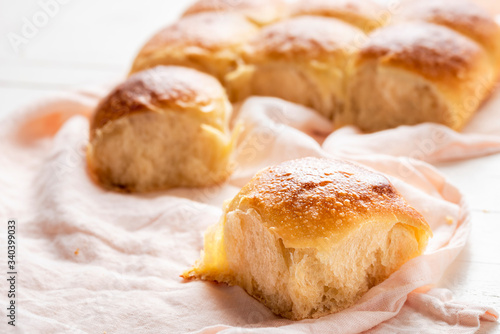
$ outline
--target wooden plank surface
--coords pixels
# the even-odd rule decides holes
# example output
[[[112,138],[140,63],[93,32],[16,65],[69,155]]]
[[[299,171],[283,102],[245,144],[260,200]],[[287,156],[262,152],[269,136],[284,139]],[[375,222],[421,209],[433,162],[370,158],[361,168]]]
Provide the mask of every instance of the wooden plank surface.
[[[24,42],[18,45],[11,41],[14,33],[23,37],[23,27],[30,24],[43,9],[36,0],[14,1],[0,0],[0,32],[3,37],[0,41],[0,98],[2,102],[0,117],[4,117],[23,105],[52,93],[90,84],[99,84],[113,82],[125,76],[136,53],[145,40],[158,29],[178,17],[188,2],[182,1],[144,0],[140,2],[130,0],[120,1],[74,0],[53,9],[53,14],[42,27],[28,36],[24,36]],[[459,299],[485,302],[500,310],[500,263],[498,239],[500,235],[500,154],[473,160],[439,165],[439,169],[461,188],[468,198],[473,210],[473,231],[469,244],[438,285],[450,288]],[[498,323],[484,323],[481,332],[490,333],[500,330]],[[499,1],[490,1],[491,9],[500,11]]]

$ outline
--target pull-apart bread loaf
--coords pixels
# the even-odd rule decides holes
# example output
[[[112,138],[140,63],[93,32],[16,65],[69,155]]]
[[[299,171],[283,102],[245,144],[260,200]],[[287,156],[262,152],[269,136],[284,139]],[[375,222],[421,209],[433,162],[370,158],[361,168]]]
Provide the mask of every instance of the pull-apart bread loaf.
[[[242,45],[258,32],[258,27],[244,16],[237,13],[225,12],[208,12],[188,16],[183,18],[176,23],[161,30],[149,41],[144,46],[136,58],[132,67],[131,73],[154,67],[158,65],[176,65],[194,68],[212,75],[223,81],[226,74],[234,70],[240,61]]]
[[[367,37],[360,29],[336,19],[311,16],[303,16],[289,19],[265,27],[244,47],[244,59],[245,63],[240,65],[237,70],[227,76],[226,81],[226,86],[231,100],[238,101],[253,95],[273,96],[314,108],[320,113],[331,119],[340,110],[344,108],[346,92],[345,88],[349,70],[351,68],[356,41]]]
[[[201,0],[196,2],[185,11],[184,16],[192,15],[197,13],[206,12],[236,12],[244,15],[253,22],[260,25],[268,24],[278,20],[288,14],[288,6],[284,0],[205,0]]]
[[[432,232],[423,217],[405,202],[386,177],[357,165],[342,161],[311,158],[307,158],[283,163],[263,170],[254,177],[225,208],[220,222],[207,230],[201,259],[182,277],[221,282],[240,286],[278,315],[295,320],[318,317],[344,309],[354,304],[367,291],[387,278],[406,262],[422,253]]]
[[[101,101],[92,119],[87,157],[90,172],[97,182],[107,188],[128,191],[143,192],[167,189],[173,187],[197,187],[213,185],[223,181],[231,174],[228,166],[232,143],[226,126],[231,112],[231,105],[227,99],[223,88],[215,78],[192,69],[173,66],[168,67],[160,66],[133,75]]]
[[[273,96],[310,107],[332,120],[337,128],[346,125],[356,125],[365,131],[371,132],[398,126],[429,122],[444,124],[456,130],[461,129],[490,93],[500,74],[500,27],[490,15],[476,5],[462,0],[418,0],[406,1],[399,6],[382,7],[369,0],[301,0],[288,4],[281,0],[245,0],[237,1],[215,0],[199,0],[188,9],[181,20],[159,32],[142,48],[134,63],[131,73],[158,65],[177,65],[191,67],[215,76],[225,87],[231,102],[238,102],[252,95]]]
[[[335,120],[337,127],[347,124],[355,124],[365,131],[377,131],[401,125],[411,125],[426,122],[432,122],[444,124],[455,130],[460,130],[478,108],[495,84],[494,68],[488,54],[482,46],[471,39],[446,27],[430,23],[418,21],[414,22],[394,24],[374,31],[360,50],[357,58],[353,75],[350,80],[348,90],[348,106],[344,111],[338,114]]]
[[[325,16],[340,19],[361,29],[367,33],[386,24],[389,18],[390,13],[379,5],[369,0],[299,0],[291,6],[291,16],[308,15]]]

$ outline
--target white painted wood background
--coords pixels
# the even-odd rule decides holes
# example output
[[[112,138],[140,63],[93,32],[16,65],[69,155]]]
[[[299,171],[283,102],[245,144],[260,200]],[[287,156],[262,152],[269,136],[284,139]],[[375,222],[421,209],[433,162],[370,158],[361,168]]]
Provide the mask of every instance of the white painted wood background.
[[[9,40],[15,34],[22,36],[22,27],[42,10],[39,0],[0,0],[0,119],[27,103],[62,90],[69,90],[88,85],[113,82],[125,76],[133,58],[142,44],[159,28],[175,20],[190,2],[186,0],[145,0],[137,1],[59,0],[59,8],[52,8],[52,15],[44,25],[31,33],[16,50]],[[438,166],[467,196],[473,210],[473,231],[468,245],[438,285],[451,289],[457,299],[487,303],[500,312],[500,154],[488,157],[461,162],[444,164]],[[480,333],[500,332],[500,324],[483,322]],[[500,0],[478,0],[496,8],[500,8]],[[42,17],[37,18],[43,23]]]

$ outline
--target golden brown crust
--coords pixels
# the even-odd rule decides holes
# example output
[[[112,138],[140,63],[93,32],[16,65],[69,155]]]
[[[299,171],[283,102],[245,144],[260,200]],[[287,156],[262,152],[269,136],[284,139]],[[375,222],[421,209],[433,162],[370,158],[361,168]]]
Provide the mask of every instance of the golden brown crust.
[[[459,32],[473,39],[484,46],[489,49],[498,49],[500,42],[500,27],[495,21],[493,16],[489,15],[487,11],[473,3],[461,0],[420,0],[418,1],[405,1],[401,7],[401,20],[421,20],[446,26]]]
[[[225,93],[223,88],[217,80],[213,77],[192,69],[174,66],[160,66],[131,75],[124,83],[119,85],[106,97],[99,103],[91,123],[91,133],[104,126],[108,122],[136,113],[147,111],[156,111],[160,108],[169,108],[175,110],[196,110],[210,112],[216,107],[214,102],[225,98]]]
[[[282,0],[240,0],[236,1],[220,0],[199,0],[192,5],[184,12],[183,16],[187,16],[204,12],[239,12],[245,14],[249,14],[249,18],[252,19],[255,17],[256,21],[264,20],[264,23],[275,20],[282,16],[286,10],[287,6],[286,2]]]
[[[362,39],[365,35],[362,31],[337,19],[312,16],[302,16],[285,20],[263,28],[260,33],[251,40],[247,52],[247,56],[249,55],[253,58],[262,58],[265,62],[269,58],[277,58],[294,59],[298,57],[315,58],[329,57],[333,54],[354,47],[358,37]]]
[[[387,220],[399,219],[403,222],[431,233],[429,227],[422,216],[408,205],[386,177],[357,165],[338,160],[307,158],[287,162],[266,169],[257,174],[240,192],[231,203],[228,211],[252,208],[258,212],[269,229],[278,234],[287,246],[297,241],[302,243],[323,238],[333,238],[361,225],[366,222],[377,223],[387,223],[382,216],[386,215]]]
[[[460,78],[473,69],[484,55],[483,51],[477,43],[445,27],[423,22],[412,22],[388,26],[375,31],[360,51],[359,61],[363,61],[376,59],[380,64],[399,67],[419,73],[425,77],[435,80],[446,80]]]
[[[352,24],[365,31],[370,31],[385,24],[386,18],[382,9],[379,5],[369,0],[341,0],[337,1],[327,0],[301,0],[292,6],[291,15],[295,16],[302,15],[316,15],[337,18]]]
[[[244,16],[232,13],[203,13],[183,18],[176,23],[161,30],[144,46],[140,53],[142,55],[146,55],[166,47],[172,48],[175,47],[197,47],[208,50],[215,51],[232,47],[243,43],[247,37],[255,33],[257,29],[255,25],[248,21]]]
[[[250,22],[245,16],[235,13],[227,13],[209,12],[189,16],[166,28],[157,33],[141,50],[135,60],[130,73],[132,73],[159,65],[174,65],[191,67],[215,76],[222,81],[227,73],[235,69],[241,58],[242,45],[258,32],[258,26]]]

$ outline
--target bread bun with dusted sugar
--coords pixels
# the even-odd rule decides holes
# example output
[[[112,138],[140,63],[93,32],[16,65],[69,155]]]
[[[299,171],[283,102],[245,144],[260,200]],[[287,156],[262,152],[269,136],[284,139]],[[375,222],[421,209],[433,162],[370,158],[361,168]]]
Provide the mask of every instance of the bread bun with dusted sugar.
[[[428,122],[440,123],[458,131],[462,128],[489,94],[495,83],[495,70],[485,49],[473,40],[455,31],[443,26],[425,22],[416,21],[387,26],[372,33],[367,41],[360,49],[348,89],[348,108],[336,118],[336,127],[351,123],[366,131],[376,131],[403,125],[410,125]]]
[[[90,173],[98,183],[107,188],[135,192],[146,192],[167,189],[173,187],[197,187],[213,185],[225,181],[230,174],[229,161],[232,145],[227,125],[231,109],[223,88],[215,78],[192,69],[173,66],[160,66],[133,75],[117,87],[106,97],[99,104],[91,122],[89,143],[87,157]]]
[[[353,59],[352,55],[356,49],[355,45],[358,40],[362,40],[366,37],[362,30],[337,19],[311,16],[301,16],[282,21],[265,27],[246,45],[244,55],[245,64],[240,65],[237,70],[229,74],[226,79],[226,87],[232,101],[239,101],[253,95],[273,96],[314,108],[320,113],[331,119],[340,110],[344,108],[345,100],[345,85]]]
[[[204,0],[199,0],[193,4],[185,11],[184,16],[187,16],[203,12],[237,12],[243,14],[253,22],[260,25],[268,24],[277,20],[288,14],[288,6],[284,0]]]
[[[194,68],[212,75],[222,81],[227,73],[233,71],[241,60],[241,46],[258,32],[258,27],[241,14],[229,12],[208,12],[188,16],[161,30],[146,43],[135,59],[131,71],[133,73],[159,65],[176,65]]]
[[[432,232],[423,217],[406,203],[386,177],[357,165],[343,161],[311,158],[305,158],[284,163],[262,170],[226,205],[220,222],[207,230],[201,259],[182,277],[221,282],[240,286],[278,315],[295,320],[315,318],[342,310],[352,305],[371,288],[386,279],[406,262],[422,253]]]

